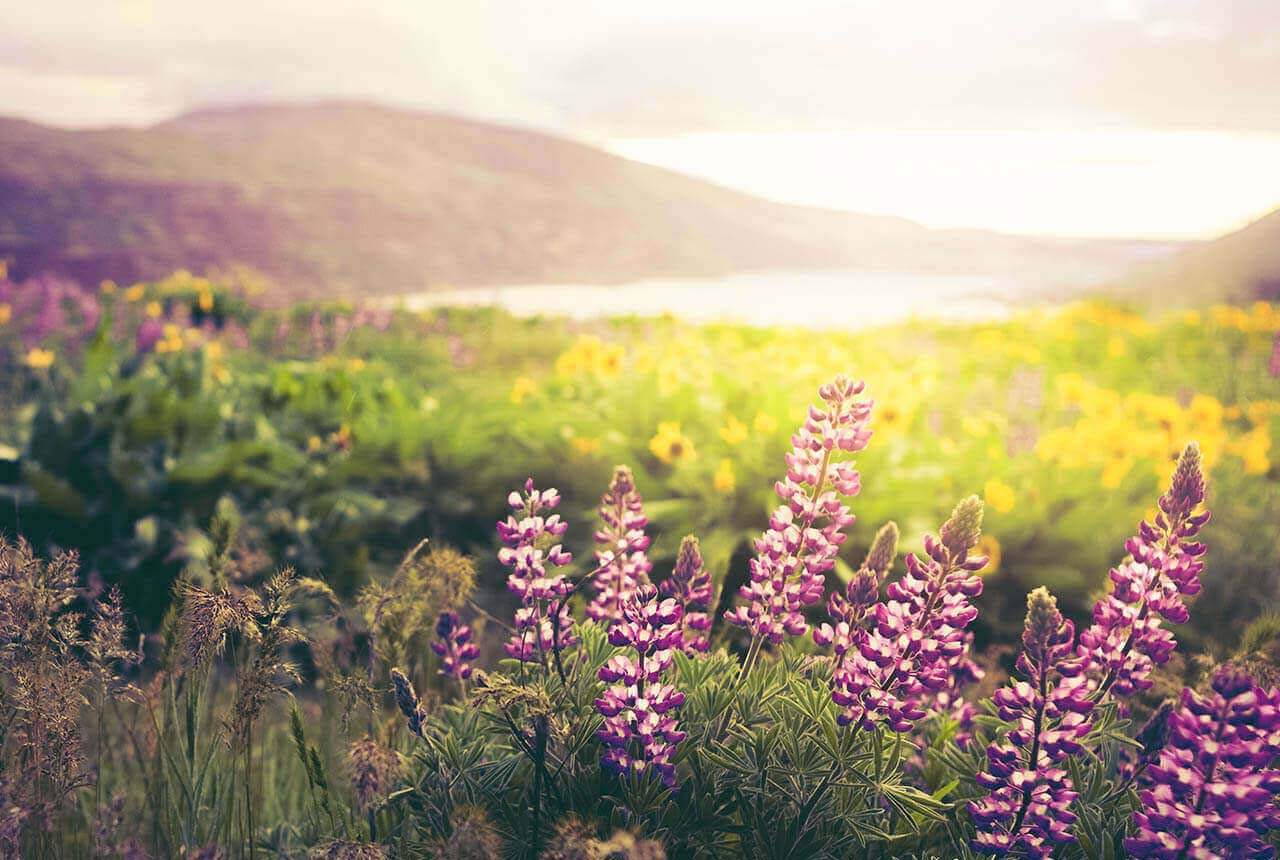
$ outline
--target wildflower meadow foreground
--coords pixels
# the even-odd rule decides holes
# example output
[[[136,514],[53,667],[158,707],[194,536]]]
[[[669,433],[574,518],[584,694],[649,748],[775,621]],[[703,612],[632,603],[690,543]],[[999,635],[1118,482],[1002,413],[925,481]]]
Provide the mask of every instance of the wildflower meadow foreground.
[[[983,501],[969,495],[900,563],[897,525],[881,524],[856,570],[837,563],[854,521],[863,479],[852,458],[873,443],[876,411],[861,384],[841,375],[824,385],[791,439],[773,513],[755,541],[738,591],[718,595],[695,535],[679,540],[669,570],[651,561],[651,529],[638,477],[625,465],[614,470],[591,526],[562,514],[563,495],[530,479],[510,493],[497,534],[513,614],[504,618],[471,600],[473,561],[444,546],[418,545],[389,578],[364,585],[352,608],[322,580],[284,568],[256,586],[246,580],[235,512],[215,515],[203,578],[179,577],[158,634],[140,641],[117,589],[81,585],[73,552],[40,559],[23,540],[0,545],[0,634],[5,717],[0,846],[12,857],[360,858],[963,857],[1271,857],[1280,782],[1280,697],[1268,653],[1278,625],[1266,618],[1245,633],[1238,653],[1220,661],[1180,652],[1175,631],[1189,620],[1205,571],[1206,480],[1199,446],[1187,444],[1151,514],[1121,548],[1087,625],[1078,631],[1043,585],[1027,594],[1020,642],[1005,660],[975,650],[972,627],[984,609]],[[565,548],[572,531],[594,532],[595,554],[584,563]],[[1183,688],[1168,666],[1197,661],[1199,681]]]

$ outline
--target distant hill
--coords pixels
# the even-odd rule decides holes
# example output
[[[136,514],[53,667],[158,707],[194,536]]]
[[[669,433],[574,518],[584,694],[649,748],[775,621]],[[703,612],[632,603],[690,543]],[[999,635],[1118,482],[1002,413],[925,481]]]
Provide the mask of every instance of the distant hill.
[[[1280,208],[1240,229],[1154,264],[1137,268],[1119,282],[1120,289],[1153,303],[1197,304],[1214,301],[1245,302],[1258,299],[1280,300]]]
[[[91,282],[110,277],[121,282],[161,276],[179,267],[201,272],[240,266],[259,271],[281,286],[282,296],[394,294],[442,285],[623,281],[660,276],[712,276],[735,271],[795,268],[890,268],[895,270],[1040,274],[1046,283],[1093,281],[1114,275],[1151,248],[1139,243],[1037,240],[971,231],[931,231],[905,220],[776,204],[546,134],[437,114],[402,111],[359,102],[208,108],[144,129],[65,130],[0,118],[0,255],[18,277],[50,270]]]

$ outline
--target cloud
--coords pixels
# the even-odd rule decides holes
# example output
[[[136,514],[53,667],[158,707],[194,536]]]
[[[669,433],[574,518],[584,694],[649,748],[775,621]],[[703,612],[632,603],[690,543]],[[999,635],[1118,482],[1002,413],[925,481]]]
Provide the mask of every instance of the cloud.
[[[352,97],[437,109],[603,136],[723,129],[896,127],[985,127],[1101,124],[1280,129],[1274,82],[1280,79],[1280,5],[1271,0],[1122,0],[1073,5],[1054,0],[900,0],[892,3],[867,0],[650,0],[646,2],[445,0],[229,0],[216,4],[181,0],[47,1],[0,9],[0,111],[64,124],[145,123],[209,102]]]

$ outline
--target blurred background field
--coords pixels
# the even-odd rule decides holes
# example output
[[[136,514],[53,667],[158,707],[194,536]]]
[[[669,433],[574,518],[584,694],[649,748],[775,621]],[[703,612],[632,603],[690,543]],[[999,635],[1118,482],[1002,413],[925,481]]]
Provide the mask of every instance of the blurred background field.
[[[264,310],[243,278],[212,281],[181,272],[161,281],[87,288],[54,278],[0,282],[0,405],[0,531],[24,535],[40,548],[78,547],[90,581],[119,582],[145,629],[155,627],[166,605],[169,585],[182,570],[198,582],[211,544],[204,530],[216,510],[236,510],[243,523],[239,562],[254,574],[288,563],[348,594],[390,570],[423,537],[473,553],[480,566],[478,603],[504,615],[507,607],[493,529],[509,491],[528,475],[565,493],[569,549],[589,558],[596,504],[615,463],[632,465],[653,524],[656,573],[668,570],[682,534],[698,533],[719,588],[729,592],[744,576],[751,540],[765,524],[789,439],[820,383],[838,370],[865,379],[875,403],[872,444],[859,461],[864,483],[845,560],[858,558],[880,523],[896,519],[909,549],[964,495],[977,492],[988,506],[983,550],[991,556],[978,631],[979,646],[1013,641],[1021,622],[1023,596],[1033,585],[1049,585],[1072,615],[1085,613],[1186,441],[1200,442],[1210,474],[1209,568],[1188,635],[1206,648],[1227,647],[1249,619],[1274,606],[1280,587],[1280,451],[1272,445],[1280,426],[1280,306],[1264,302],[1145,312],[1100,299],[1022,310],[992,323],[912,320],[853,332],[682,321],[670,315],[586,320],[517,316],[491,308],[438,308],[412,312],[389,305],[314,303]]]

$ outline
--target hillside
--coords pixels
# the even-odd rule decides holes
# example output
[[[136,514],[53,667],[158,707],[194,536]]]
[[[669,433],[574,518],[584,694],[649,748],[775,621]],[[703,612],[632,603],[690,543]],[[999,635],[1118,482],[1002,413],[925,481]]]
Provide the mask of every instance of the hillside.
[[[1165,260],[1135,270],[1120,282],[1120,288],[1153,303],[1173,302],[1190,304],[1212,301],[1248,301],[1257,299],[1280,300],[1280,208],[1240,229],[1200,246],[1193,247]]]
[[[886,268],[922,271],[1038,273],[1046,283],[1087,281],[1115,276],[1144,250],[1131,243],[1024,239],[971,231],[931,231],[904,220],[776,204],[549,135],[453,117],[349,102],[208,109],[143,129],[62,130],[0,118],[0,254],[18,277],[50,270],[91,282],[107,277],[122,281],[159,276],[179,267],[202,271],[241,266],[259,271],[294,295],[386,295],[436,286],[539,282],[615,282],[668,275],[711,275],[766,268]]]

